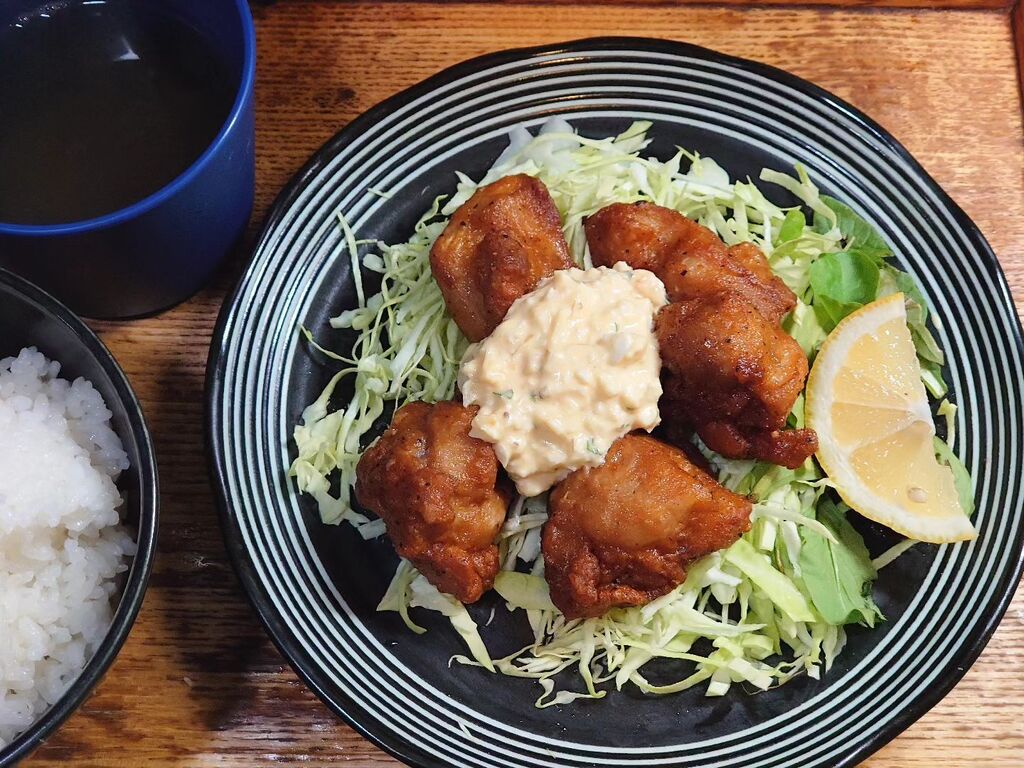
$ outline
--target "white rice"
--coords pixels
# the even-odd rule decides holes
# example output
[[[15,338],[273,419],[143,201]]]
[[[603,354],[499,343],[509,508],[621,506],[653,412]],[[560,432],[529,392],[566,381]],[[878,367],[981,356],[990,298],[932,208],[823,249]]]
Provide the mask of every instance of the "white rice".
[[[76,679],[102,639],[112,620],[111,599],[118,590],[116,575],[126,570],[136,544],[119,522],[120,495],[114,481],[129,464],[121,443],[109,424],[111,415],[99,393],[84,378],[69,382],[57,377],[61,364],[48,360],[32,347],[15,357],[0,360],[0,748],[33,723]]]

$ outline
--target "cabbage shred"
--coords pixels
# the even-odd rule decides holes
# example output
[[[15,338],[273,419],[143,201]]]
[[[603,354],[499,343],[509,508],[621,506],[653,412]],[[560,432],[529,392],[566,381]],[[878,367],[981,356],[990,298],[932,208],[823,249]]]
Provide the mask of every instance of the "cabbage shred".
[[[380,291],[366,300],[360,288],[358,306],[330,319],[332,328],[352,330],[358,333],[350,355],[341,355],[321,350],[344,365],[332,378],[319,398],[305,409],[293,435],[299,454],[290,468],[300,490],[316,498],[322,520],[329,525],[349,521],[368,538],[383,534],[383,526],[352,508],[350,491],[355,481],[355,469],[372,428],[387,406],[393,410],[414,399],[432,402],[453,398],[459,361],[468,344],[445,309],[443,298],[430,270],[429,250],[447,222],[439,214],[440,198],[415,226],[413,237],[399,245],[376,244],[378,250],[363,256],[362,267],[382,275]],[[340,383],[351,378],[354,394],[346,407],[330,411],[331,399]],[[357,253],[357,243],[343,216],[338,217],[345,233],[345,246],[350,255]],[[340,494],[331,494],[329,477],[338,471]],[[360,274],[359,264],[353,256],[353,274]]]
[[[539,533],[547,517],[545,496],[515,500],[498,539],[502,568],[494,586],[510,610],[522,610],[533,632],[533,643],[506,657],[493,659],[467,607],[437,590],[404,560],[377,610],[397,611],[413,632],[424,632],[410,617],[410,607],[441,611],[464,640],[469,653],[452,659],[507,675],[536,679],[542,690],[536,706],[565,705],[579,698],[603,698],[609,684],[621,688],[629,682],[648,694],[668,694],[703,684],[708,696],[722,696],[737,682],[749,690],[765,690],[802,673],[816,678],[829,669],[846,642],[845,624],[872,625],[882,618],[869,593],[877,569],[812,460],[796,471],[757,462],[724,459],[700,445],[724,486],[754,500],[751,530],[729,548],[694,563],[682,585],[645,606],[613,610],[598,619],[568,620],[552,605],[544,577]],[[385,532],[382,524],[353,509],[351,496],[356,464],[378,418],[412,400],[437,401],[453,397],[459,361],[468,344],[448,314],[429,265],[429,251],[451,214],[480,187],[509,174],[526,173],[544,181],[561,215],[566,239],[577,265],[591,266],[583,225],[585,217],[614,202],[648,201],[677,210],[711,229],[726,243],[753,242],[765,253],[773,269],[799,298],[784,326],[811,358],[826,336],[812,284],[812,265],[821,258],[875,258],[886,278],[878,281],[877,294],[908,286],[909,276],[885,264],[884,242],[853,212],[821,194],[800,165],[793,176],[765,169],[759,179],[783,188],[803,205],[787,208],[770,201],[751,180],[733,181],[714,160],[680,149],[667,161],[644,157],[649,122],[635,122],[619,136],[597,140],[578,136],[565,120],[550,119],[535,136],[522,127],[512,131],[508,148],[479,182],[461,174],[451,200],[436,199],[405,244],[379,244],[361,257],[362,268],[381,277],[380,290],[359,303],[330,321],[333,328],[353,330],[357,337],[349,355],[320,350],[342,365],[318,400],[307,408],[293,434],[299,453],[291,468],[300,490],[315,497],[324,523],[351,522],[367,539]],[[924,325],[927,311],[918,292],[915,335],[933,394],[942,392],[941,354]],[[650,681],[643,668],[654,659],[675,659],[686,674],[671,681]],[[347,255],[359,275],[358,241],[340,214]],[[332,411],[332,398],[341,382],[351,382],[355,395]],[[576,689],[557,689],[568,669],[578,672]],[[803,426],[802,397],[790,417],[791,426]],[[879,568],[908,547],[879,557]],[[804,573],[835,575],[807,583]],[[331,477],[337,472],[339,493],[331,493]],[[834,300],[829,310],[850,304]]]

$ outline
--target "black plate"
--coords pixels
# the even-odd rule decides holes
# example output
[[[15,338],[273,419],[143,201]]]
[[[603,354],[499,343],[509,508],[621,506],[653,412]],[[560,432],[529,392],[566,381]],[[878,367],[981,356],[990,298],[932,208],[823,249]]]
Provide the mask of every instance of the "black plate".
[[[770,67],[667,41],[612,38],[494,54],[453,67],[373,108],[328,142],[282,193],[271,214],[250,266],[222,312],[209,364],[208,425],[211,466],[220,494],[226,541],[243,583],[272,637],[302,677],[329,706],[387,751],[414,765],[537,766],[545,765],[852,766],[893,737],[949,691],[981,650],[1002,615],[1020,574],[1022,545],[1021,440],[1022,332],[993,252],[973,224],[895,140],[861,113],[815,86]],[[762,167],[788,169],[802,161],[823,189],[855,207],[884,233],[933,306],[939,341],[951,357],[947,375],[960,408],[958,451],[977,480],[979,540],[968,545],[916,548],[881,573],[875,596],[889,620],[875,631],[851,630],[848,649],[824,680],[799,679],[777,690],[751,695],[735,688],[723,699],[707,699],[699,689],[668,697],[649,697],[627,689],[597,701],[537,711],[535,683],[447,664],[462,648],[452,629],[434,614],[419,617],[431,631],[420,637],[408,632],[395,615],[374,612],[397,561],[386,541],[364,542],[352,529],[322,526],[311,500],[299,497],[284,471],[294,456],[290,429],[335,369],[302,344],[296,329],[301,322],[329,344],[345,340],[325,320],[354,304],[354,290],[333,214],[341,209],[361,237],[401,243],[435,195],[454,191],[456,169],[479,178],[505,145],[506,130],[519,123],[534,127],[553,114],[563,115],[585,136],[615,135],[635,119],[653,120],[651,154],[666,159],[678,144],[718,159],[733,177],[756,176]],[[494,653],[513,651],[529,639],[523,620],[502,610],[482,633]],[[863,529],[875,554],[892,540],[866,523]],[[496,601],[487,598],[471,610],[483,624]],[[385,189],[393,199],[384,201],[367,188]]]
[[[0,751],[0,766],[13,765],[39,746],[86,698],[113,662],[129,632],[143,601],[156,547],[159,492],[154,450],[141,408],[122,370],[98,337],[66,307],[30,283],[0,268],[0,358],[17,354],[23,347],[34,346],[46,356],[61,363],[60,377],[72,380],[84,376],[103,397],[112,415],[112,426],[123,444],[131,466],[119,477],[118,486],[124,498],[122,519],[135,530],[137,552],[132,562],[109,630],[81,674],[61,698],[33,725]]]

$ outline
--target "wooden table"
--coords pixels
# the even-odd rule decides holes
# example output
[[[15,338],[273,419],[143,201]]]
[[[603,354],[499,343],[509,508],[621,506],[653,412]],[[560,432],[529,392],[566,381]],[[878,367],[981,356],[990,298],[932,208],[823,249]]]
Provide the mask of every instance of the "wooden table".
[[[447,65],[487,51],[602,34],[659,36],[684,40],[786,68],[831,90],[871,114],[899,138],[979,224],[1004,264],[1019,311],[1024,309],[1024,158],[1020,99],[1011,20],[1013,12],[998,0],[847,2],[846,10],[812,2],[796,7],[733,0],[721,6],[632,2],[586,5],[566,2],[531,4],[281,2],[255,8],[259,53],[257,84],[257,200],[251,237],[279,188],[312,152],[349,120],[378,101]],[[77,766],[147,765],[180,766],[327,765],[382,766],[396,763],[339,721],[299,681],[268,640],[241,592],[224,552],[206,469],[202,432],[204,372],[208,343],[221,300],[243,265],[241,256],[220,274],[212,287],[171,312],[143,321],[96,324],[140,395],[156,442],[163,490],[159,555],[143,610],[121,655],[97,692],[29,762],[37,768],[70,762]],[[939,706],[865,764],[868,768],[1007,767],[1024,766],[1024,592],[1022,588],[982,658]]]

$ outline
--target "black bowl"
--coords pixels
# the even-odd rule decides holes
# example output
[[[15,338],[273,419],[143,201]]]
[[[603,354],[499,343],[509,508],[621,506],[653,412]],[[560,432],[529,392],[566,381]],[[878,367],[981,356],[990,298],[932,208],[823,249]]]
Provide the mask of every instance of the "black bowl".
[[[30,283],[0,268],[0,358],[17,353],[22,347],[35,346],[46,356],[61,363],[61,377],[72,380],[80,376],[88,379],[101,394],[113,415],[112,424],[128,456],[130,467],[119,477],[118,486],[125,500],[121,518],[136,531],[137,552],[129,569],[123,591],[106,635],[80,675],[59,700],[29,728],[0,751],[0,766],[13,765],[40,745],[87,697],[113,662],[133,624],[143,600],[155,551],[158,522],[158,481],[154,450],[140,405],[122,370],[98,337],[69,309]]]

